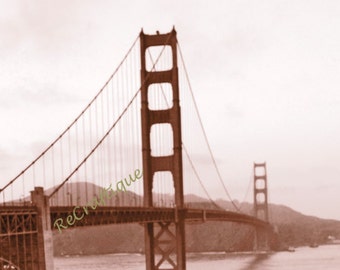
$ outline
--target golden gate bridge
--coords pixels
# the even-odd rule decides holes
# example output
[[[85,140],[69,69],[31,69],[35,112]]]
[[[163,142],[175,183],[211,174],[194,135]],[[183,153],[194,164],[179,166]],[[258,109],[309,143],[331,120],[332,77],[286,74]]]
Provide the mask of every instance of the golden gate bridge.
[[[146,269],[186,269],[185,248],[185,223],[216,221],[242,223],[254,227],[255,240],[254,245],[255,250],[269,250],[268,238],[273,229],[269,223],[266,164],[254,164],[254,215],[244,214],[233,201],[225,185],[208,141],[193,93],[175,29],[165,34],[146,35],[142,30],[118,66],[101,89],[67,128],[23,170],[8,182],[2,181],[0,212],[0,255],[2,267],[16,267],[20,269],[53,269],[53,247],[52,230],[60,229],[56,224],[57,220],[63,220],[67,230],[77,227],[124,223],[140,223],[144,225]],[[99,203],[101,191],[114,185],[139,169],[143,178],[120,188],[120,192],[113,193],[105,198],[105,203]],[[212,183],[220,186],[235,208],[225,210],[213,201],[209,187]],[[185,201],[184,194],[204,195],[210,203],[207,207],[195,206]],[[202,155],[209,157],[209,162],[201,162]]]

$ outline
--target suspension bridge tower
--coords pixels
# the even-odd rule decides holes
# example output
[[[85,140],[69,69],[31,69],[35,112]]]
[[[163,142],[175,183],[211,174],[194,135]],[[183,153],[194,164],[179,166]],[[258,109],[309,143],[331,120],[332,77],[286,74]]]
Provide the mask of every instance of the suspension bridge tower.
[[[265,222],[269,222],[268,205],[268,196],[267,181],[267,177],[266,162],[262,163],[254,163],[254,215],[256,218],[264,220]],[[254,249],[255,251],[262,250],[269,250],[268,239],[268,233],[265,229],[257,228],[255,234]]]
[[[177,41],[175,28],[169,33],[165,34],[147,35],[142,32],[140,34],[141,58],[141,101],[142,141],[143,167],[144,195],[144,207],[154,207],[152,193],[155,172],[171,172],[175,193],[175,207],[174,211],[175,217],[175,222],[167,222],[147,223],[145,226],[145,246],[146,264],[147,270],[165,269],[186,270],[185,259],[185,223],[182,209],[184,208],[182,163],[181,128],[177,59]],[[165,156],[153,156],[151,153],[151,126],[160,124],[170,124],[172,130],[173,154]],[[149,86],[153,84],[161,84],[164,83],[169,83],[172,89],[173,105],[171,108],[162,110],[151,110],[148,105],[149,104],[148,95]],[[166,46],[171,48],[172,68],[164,71],[147,70],[146,63],[146,55],[147,49],[156,46]]]

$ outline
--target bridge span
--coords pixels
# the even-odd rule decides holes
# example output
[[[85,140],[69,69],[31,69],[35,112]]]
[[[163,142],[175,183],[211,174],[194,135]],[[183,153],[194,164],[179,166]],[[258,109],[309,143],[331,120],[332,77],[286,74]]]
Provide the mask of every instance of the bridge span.
[[[0,190],[3,200],[0,209],[0,269],[53,270],[53,244],[52,229],[62,231],[75,227],[125,223],[138,223],[143,225],[145,238],[145,258],[147,270],[186,270],[185,223],[216,221],[247,224],[256,228],[255,249],[268,249],[268,234],[273,228],[269,225],[266,164],[254,164],[254,216],[241,213],[234,203],[235,211],[186,207],[184,200],[183,163],[182,151],[186,154],[190,168],[208,197],[211,199],[194,165],[182,140],[181,109],[179,87],[179,71],[177,59],[178,45],[175,29],[165,34],[146,35],[142,30],[138,39],[140,46],[140,60],[126,60],[136,43],[137,39],[120,65],[104,86],[73,122],[35,159],[14,178],[5,184]],[[76,190],[62,190],[63,186],[70,181],[76,182],[100,179],[101,183],[112,181],[112,176],[122,172],[130,163],[136,165],[143,167],[142,193],[140,206],[98,206],[93,208],[81,209],[81,195],[88,196],[89,186],[80,191],[77,185]],[[157,207],[153,194],[159,182],[174,190],[173,208]],[[227,190],[212,154],[209,144],[209,151],[220,182],[227,196],[233,202]],[[128,63],[140,63],[139,76],[126,76],[131,69]],[[147,61],[150,49],[162,47],[160,54],[155,58]],[[62,206],[51,202],[59,197],[66,198],[69,203]],[[43,189],[53,184],[55,188],[50,197],[45,194]],[[136,77],[140,79],[136,92],[130,93]],[[163,53],[169,58],[164,62],[159,61]],[[39,188],[35,183],[38,179],[43,179]],[[112,93],[116,86],[118,90],[117,97]],[[196,133],[187,140],[195,141]],[[184,128],[194,128],[191,122]],[[165,127],[165,131],[159,131],[156,127]],[[163,101],[151,106],[154,100]],[[31,197],[26,195],[27,190],[31,191]],[[151,93],[156,93],[157,97],[153,99]],[[260,168],[263,172],[259,174],[256,171]],[[122,119],[128,119],[120,126]],[[188,79],[186,69],[184,77]],[[15,199],[15,193],[21,190]],[[162,177],[165,172],[169,177]],[[135,115],[138,123],[133,121]],[[131,148],[139,150],[134,153]],[[92,190],[91,197],[96,191]]]
[[[147,223],[151,222],[155,223],[160,222],[176,222],[179,218],[183,218],[187,224],[187,222],[195,222],[218,221],[235,222],[255,226],[253,227],[267,228],[271,228],[271,224],[260,219],[242,213],[230,211],[220,210],[189,208],[184,208],[180,209],[176,208],[150,207],[103,207],[98,207],[94,210],[90,208],[88,215],[84,218],[76,222],[69,228],[83,226],[93,226],[109,224],[134,223]],[[74,207],[64,206],[66,207],[51,207],[51,220],[54,221],[61,218],[66,221],[68,216],[73,216]],[[53,226],[52,222],[52,229],[58,229],[58,226]]]

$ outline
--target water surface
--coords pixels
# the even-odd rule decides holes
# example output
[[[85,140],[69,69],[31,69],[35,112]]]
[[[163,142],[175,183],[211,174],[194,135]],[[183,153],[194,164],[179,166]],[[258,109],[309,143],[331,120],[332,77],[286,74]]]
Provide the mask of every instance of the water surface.
[[[208,270],[207,266],[211,270],[219,269],[238,270],[289,270],[293,269],[302,270],[340,270],[340,245],[330,245],[328,246],[321,246],[317,248],[308,248],[310,247],[297,248],[295,252],[282,252],[266,254],[238,253],[227,254],[222,252],[212,253],[197,253],[187,254],[187,270]],[[55,258],[55,269],[60,270],[91,269],[111,270],[116,269],[145,270],[145,260],[144,255],[138,254],[109,254],[105,255],[78,256],[62,257]]]

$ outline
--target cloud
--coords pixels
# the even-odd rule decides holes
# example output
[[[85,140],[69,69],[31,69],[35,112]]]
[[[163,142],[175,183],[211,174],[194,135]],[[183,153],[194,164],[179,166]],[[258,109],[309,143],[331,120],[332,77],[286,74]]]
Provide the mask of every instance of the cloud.
[[[33,104],[39,104],[50,105],[59,106],[62,104],[72,103],[70,104],[76,103],[82,100],[82,99],[71,94],[57,91],[53,86],[49,85],[45,85],[38,89],[33,89],[22,92],[20,96],[21,96],[24,101]]]
[[[1,173],[0,180],[0,188],[1,188],[5,185],[15,176],[21,171],[26,164],[24,163],[27,162],[27,158],[24,153],[17,151],[19,152],[13,152],[2,147],[0,149],[0,169]]]
[[[235,106],[235,105],[228,103],[230,104],[225,105],[225,114],[230,117],[233,118],[240,118],[244,117],[244,112],[240,109]]]
[[[32,43],[41,48],[47,49],[54,46],[59,43],[65,43],[68,39],[72,39],[72,33],[76,33],[80,30],[79,27],[84,28],[81,24],[76,24],[80,14],[79,10],[83,9],[84,5],[76,2],[78,1],[55,1],[35,0],[30,2],[16,1],[11,1],[11,4],[7,3],[6,8],[1,12],[0,17],[1,22],[0,33],[6,36],[5,44],[8,49],[16,49],[23,43]]]

